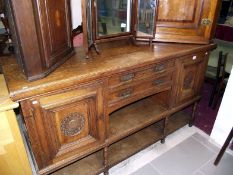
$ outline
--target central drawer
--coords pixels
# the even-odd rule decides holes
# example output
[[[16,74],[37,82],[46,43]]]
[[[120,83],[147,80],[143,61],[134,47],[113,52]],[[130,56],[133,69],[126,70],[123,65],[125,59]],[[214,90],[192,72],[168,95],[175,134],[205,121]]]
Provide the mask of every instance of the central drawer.
[[[110,77],[108,81],[108,87],[112,89],[123,85],[132,83],[133,82],[137,82],[141,80],[145,79],[152,76],[167,72],[173,69],[174,67],[174,60],[170,60],[155,64],[145,67],[128,71],[123,72],[119,74],[116,74]]]
[[[108,98],[108,102],[109,112],[113,111],[118,108],[128,104],[135,101],[139,99],[153,94],[157,92],[159,92],[170,89],[171,88],[172,80],[172,71],[156,76],[150,77],[146,79],[141,80],[137,82],[132,82],[126,85],[123,85],[117,88],[109,89]]]

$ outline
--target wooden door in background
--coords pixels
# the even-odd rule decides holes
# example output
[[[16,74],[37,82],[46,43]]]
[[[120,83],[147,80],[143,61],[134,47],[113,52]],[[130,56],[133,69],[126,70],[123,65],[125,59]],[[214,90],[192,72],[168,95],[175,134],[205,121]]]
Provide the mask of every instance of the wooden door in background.
[[[212,36],[211,36],[215,27],[215,23],[218,12],[219,0],[163,0],[159,0],[158,16],[155,40],[157,41],[172,42],[195,43],[208,43]]]

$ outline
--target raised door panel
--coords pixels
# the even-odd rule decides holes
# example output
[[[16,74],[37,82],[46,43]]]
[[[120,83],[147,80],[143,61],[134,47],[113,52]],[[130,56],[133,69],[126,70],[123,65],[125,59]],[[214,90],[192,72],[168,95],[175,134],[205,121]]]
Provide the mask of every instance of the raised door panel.
[[[211,37],[212,31],[215,25],[218,8],[218,0],[168,0],[170,1],[163,0],[159,0],[158,16],[155,40],[160,41],[175,42],[198,43],[208,43]]]
[[[200,89],[204,79],[206,65],[208,60],[208,53],[198,53],[200,54],[190,55],[179,60],[178,61],[179,68],[178,81],[178,87],[177,98],[176,103],[179,104],[186,102],[186,101],[198,96],[200,91]]]
[[[41,33],[43,44],[46,64],[48,68],[49,67],[59,61],[59,59],[68,53],[72,50],[71,32],[70,9],[70,0],[37,0],[38,5],[38,14],[40,22]]]
[[[76,89],[61,93],[29,100],[21,102],[22,107],[27,129],[28,129],[29,137],[32,147],[39,169],[42,169],[57,162],[72,160],[84,155],[93,148],[97,148],[103,144],[105,137],[105,130],[103,108],[103,102],[102,91],[100,87],[92,88],[94,87],[87,87],[84,89]]]

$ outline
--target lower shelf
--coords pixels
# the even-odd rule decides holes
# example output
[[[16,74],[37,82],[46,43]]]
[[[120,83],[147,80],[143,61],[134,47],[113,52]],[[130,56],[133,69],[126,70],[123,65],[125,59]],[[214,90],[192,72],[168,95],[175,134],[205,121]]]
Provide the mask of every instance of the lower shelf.
[[[180,128],[184,126],[189,123],[191,117],[190,114],[186,113],[182,111],[178,112],[174,114],[168,118],[168,123],[166,127],[167,127],[166,129],[166,133],[169,134],[170,134]]]
[[[104,171],[103,151],[99,151],[97,152],[92,154],[88,156],[65,167],[51,174],[52,175],[96,175]]]
[[[143,149],[161,139],[162,139],[163,135],[163,119],[155,124],[148,127],[142,130],[123,139],[113,144],[109,147],[109,166],[111,167],[120,162],[124,160]]]
[[[154,95],[141,100],[131,104],[112,113],[109,117],[109,137],[108,142],[112,143],[121,139],[125,137],[154,123],[162,119],[165,115],[167,111],[167,105],[155,98],[156,96]]]

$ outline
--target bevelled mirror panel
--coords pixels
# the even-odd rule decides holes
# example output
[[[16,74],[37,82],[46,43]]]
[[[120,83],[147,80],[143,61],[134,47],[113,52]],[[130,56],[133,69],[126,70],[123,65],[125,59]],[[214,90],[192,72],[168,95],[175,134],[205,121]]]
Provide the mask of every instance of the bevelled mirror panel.
[[[132,4],[131,0],[96,0],[96,15],[96,22],[97,20],[96,27],[96,32],[97,38],[106,37],[117,35],[121,35],[122,34],[131,32],[131,20]]]
[[[87,32],[88,46],[92,45],[94,41],[93,42],[93,38],[92,31],[93,33],[92,28],[92,21],[93,23],[92,18],[92,0],[86,0],[85,2],[86,4],[86,8],[87,6],[86,11],[86,18]]]
[[[137,28],[136,35],[137,37],[146,38],[152,38],[154,37],[155,29],[155,23],[157,8],[157,4],[156,0],[138,0],[137,18]]]

